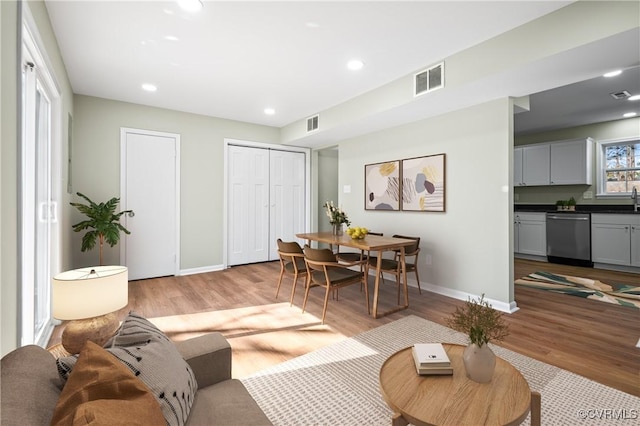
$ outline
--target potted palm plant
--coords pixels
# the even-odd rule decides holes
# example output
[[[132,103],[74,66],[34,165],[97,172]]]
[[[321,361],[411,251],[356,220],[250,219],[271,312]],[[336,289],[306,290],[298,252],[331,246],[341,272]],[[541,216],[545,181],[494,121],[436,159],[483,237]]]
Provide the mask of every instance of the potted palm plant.
[[[481,383],[490,382],[495,368],[495,355],[488,345],[491,340],[503,340],[508,334],[508,327],[502,317],[502,313],[493,309],[489,302],[484,299],[484,294],[478,299],[470,299],[461,307],[457,307],[454,313],[446,320],[447,326],[455,330],[467,334],[470,343],[464,351],[463,360],[468,377],[472,380]]]
[[[97,204],[80,192],[76,194],[85,199],[89,204],[75,203],[69,203],[89,218],[72,226],[75,232],[80,232],[84,230],[88,230],[82,238],[81,252],[93,249],[98,241],[99,245],[99,264],[103,266],[103,246],[105,242],[112,247],[119,242],[121,231],[127,234],[131,234],[119,221],[122,215],[128,213],[133,213],[133,210],[126,210],[116,213],[116,209],[119,203],[119,198],[113,197],[108,201]]]

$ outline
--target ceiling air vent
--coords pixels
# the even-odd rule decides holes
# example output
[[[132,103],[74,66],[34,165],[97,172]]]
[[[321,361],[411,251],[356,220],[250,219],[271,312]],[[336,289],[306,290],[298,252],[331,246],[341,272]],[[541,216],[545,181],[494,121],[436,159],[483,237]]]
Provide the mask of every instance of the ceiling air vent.
[[[622,91],[611,93],[610,94],[613,98],[618,100],[622,99],[626,99],[632,95],[628,92],[629,91],[624,90]]]
[[[444,87],[444,61],[419,73],[415,74],[414,83],[415,90],[414,91],[414,97]]]
[[[307,133],[312,132],[318,129],[319,123],[319,115],[315,115],[307,119]]]

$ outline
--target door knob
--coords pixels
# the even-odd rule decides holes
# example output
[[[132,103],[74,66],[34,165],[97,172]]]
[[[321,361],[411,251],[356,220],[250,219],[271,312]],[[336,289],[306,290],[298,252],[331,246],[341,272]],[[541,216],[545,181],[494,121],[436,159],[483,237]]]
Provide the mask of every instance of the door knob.
[[[134,217],[135,216],[135,212],[131,211],[128,213],[129,218],[130,217]]]

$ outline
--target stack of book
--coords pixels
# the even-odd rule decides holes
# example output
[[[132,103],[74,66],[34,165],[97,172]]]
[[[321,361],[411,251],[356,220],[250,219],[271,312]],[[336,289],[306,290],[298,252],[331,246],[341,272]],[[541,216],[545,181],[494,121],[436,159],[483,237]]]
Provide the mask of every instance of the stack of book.
[[[444,348],[441,343],[424,343],[420,344],[415,344],[412,348],[412,352],[416,367],[417,373],[420,375],[453,375],[453,370],[450,361]]]

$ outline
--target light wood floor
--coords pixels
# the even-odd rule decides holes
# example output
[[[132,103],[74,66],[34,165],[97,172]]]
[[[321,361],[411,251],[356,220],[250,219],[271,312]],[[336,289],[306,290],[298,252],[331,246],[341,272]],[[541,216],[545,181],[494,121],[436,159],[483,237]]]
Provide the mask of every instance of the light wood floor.
[[[631,394],[640,396],[640,348],[635,347],[640,337],[640,311],[586,299],[516,286],[515,297],[519,310],[505,317],[510,327],[510,334],[500,345],[520,353],[570,371]],[[284,330],[275,326],[261,332],[244,333],[242,344],[231,343],[233,350],[234,376],[240,376],[313,350],[342,336],[351,336],[408,315],[416,315],[444,325],[445,318],[464,302],[424,291],[421,296],[416,289],[410,288],[410,308],[376,320],[367,314],[362,293],[356,285],[340,290],[339,300],[330,300],[324,329],[315,324],[299,329],[288,327]],[[224,271],[187,276],[131,281],[129,293],[130,304],[118,313],[122,319],[130,309],[150,318],[232,309],[264,306],[289,300],[292,279],[285,278],[279,298],[275,299],[275,287],[279,269],[277,261],[231,268]],[[640,275],[520,260],[515,260],[515,279],[539,270],[636,285],[640,282]],[[307,312],[319,318],[322,310],[323,291],[317,287],[311,291]],[[391,307],[396,301],[395,285],[388,283],[381,291],[381,310]],[[294,306],[302,307],[303,287],[299,281]],[[58,343],[61,337],[58,326],[49,344]],[[235,350],[240,346],[245,349],[251,345],[252,350]],[[333,333],[333,337],[327,339],[327,333]]]

